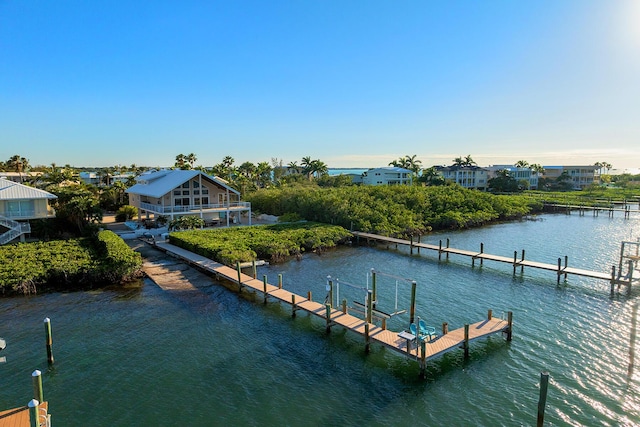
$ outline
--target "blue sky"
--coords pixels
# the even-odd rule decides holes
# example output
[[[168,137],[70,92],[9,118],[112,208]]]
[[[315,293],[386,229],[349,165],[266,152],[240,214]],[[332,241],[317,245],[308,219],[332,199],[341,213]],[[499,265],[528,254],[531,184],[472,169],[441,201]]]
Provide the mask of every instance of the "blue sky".
[[[330,167],[369,167],[385,165],[403,155],[417,155],[424,165],[450,164],[455,157],[470,155],[481,165],[512,164],[520,159],[544,165],[610,163],[616,168],[640,168],[640,0],[617,0],[281,1],[57,1],[0,0],[0,160],[17,153],[37,164],[170,166],[178,153],[196,153],[200,165],[211,166],[229,155],[238,163],[282,159],[285,164],[309,156],[323,160]]]

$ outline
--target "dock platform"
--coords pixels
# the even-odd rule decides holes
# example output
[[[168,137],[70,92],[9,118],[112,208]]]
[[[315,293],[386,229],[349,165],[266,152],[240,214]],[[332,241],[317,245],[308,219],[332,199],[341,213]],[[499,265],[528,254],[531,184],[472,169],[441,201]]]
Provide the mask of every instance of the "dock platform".
[[[241,270],[217,263],[209,259],[165,242],[154,242],[155,247],[207,273],[236,284],[241,288],[247,288],[258,294],[262,294],[265,302],[269,299],[288,304],[292,307],[292,316],[301,311],[316,316],[324,321],[328,332],[332,326],[340,326],[359,335],[364,338],[366,349],[374,342],[390,349],[399,354],[419,362],[423,373],[428,360],[461,347],[468,351],[468,342],[503,332],[510,341],[512,324],[510,313],[508,320],[492,318],[490,310],[487,319],[449,332],[444,326],[442,333],[430,341],[423,341],[405,331],[395,332],[350,314],[345,306],[341,311],[328,305],[313,301],[308,297],[301,296],[277,286],[267,283],[267,279],[259,280],[241,272]],[[155,281],[153,275],[148,273],[149,277]]]
[[[569,267],[567,257],[564,257],[564,264],[560,257],[557,264],[551,264],[527,260],[524,257],[524,250],[519,257],[516,250],[513,257],[502,256],[485,253],[484,250],[479,251],[473,251],[454,248],[448,246],[448,239],[446,247],[442,245],[442,242],[438,245],[416,242],[409,240],[390,237],[365,232],[352,231],[352,234],[357,238],[382,242],[389,244],[402,245],[410,246],[412,252],[415,247],[419,252],[420,248],[437,252],[440,256],[443,254],[447,255],[451,254],[465,256],[472,259],[472,266],[476,259],[482,261],[486,260],[504,263],[512,265],[515,272],[519,266],[521,270],[525,267],[540,269],[555,272],[559,284],[561,276],[572,275],[610,281],[613,289],[613,284],[619,284],[630,285],[632,281],[626,280],[624,276],[617,276],[615,272],[615,265],[610,273],[577,268]]]

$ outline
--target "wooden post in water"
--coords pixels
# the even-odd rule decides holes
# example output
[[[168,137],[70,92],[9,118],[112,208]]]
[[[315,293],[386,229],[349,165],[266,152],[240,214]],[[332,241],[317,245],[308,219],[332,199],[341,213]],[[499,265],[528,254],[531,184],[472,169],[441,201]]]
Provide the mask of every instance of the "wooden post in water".
[[[546,403],[547,391],[548,391],[549,373],[547,372],[541,372],[540,385],[540,393],[538,405],[537,422],[537,427],[542,427],[544,423],[544,415]]]
[[[296,295],[294,294],[293,293],[291,297],[292,301],[292,317],[296,317],[296,303],[295,299]]]
[[[39,406],[40,402],[36,399],[32,399],[32,400],[28,402],[30,424],[31,427],[39,427],[40,424],[38,419],[39,417]]]
[[[253,278],[256,279],[257,279],[257,271],[256,262],[255,260],[256,259],[252,260],[252,264]]]
[[[614,293],[615,283],[616,277],[615,279],[616,269],[615,265],[612,266],[611,279],[610,283],[611,285],[611,292],[610,290],[611,295],[612,297]]]
[[[635,347],[637,323],[637,319],[638,303],[635,303],[632,310],[631,327],[630,339],[629,358],[628,376],[630,379],[633,373],[635,353]]]
[[[410,323],[414,323],[415,317],[415,313],[416,295],[416,291],[417,285],[416,281],[412,281],[411,295],[410,316]]]
[[[628,262],[629,274],[629,278],[627,294],[630,295],[633,281],[633,275],[634,269],[633,260],[629,260]]]
[[[564,278],[565,282],[567,280],[568,274],[566,271],[566,270],[568,266],[568,257],[569,256],[565,255],[564,260],[564,270],[565,268]]]
[[[421,350],[420,359],[420,378],[425,378],[426,366],[426,344],[425,340],[420,340],[420,352]]]
[[[507,337],[507,341],[511,341],[512,339],[512,329],[513,317],[513,313],[514,312],[510,311],[508,313],[508,318],[507,320],[508,324]]]
[[[488,312],[487,319],[490,320],[492,319],[492,309],[489,309]]]
[[[330,332],[331,316],[331,305],[329,304],[325,304],[326,324],[326,332],[328,333]]]
[[[333,289],[333,283],[332,279],[330,275],[328,275],[327,278],[328,298],[330,307],[333,308],[333,294],[334,296]]]
[[[32,374],[33,391],[34,393],[33,398],[39,401],[39,402],[43,402],[44,400],[42,382],[41,371],[37,370],[35,370]]]
[[[241,291],[242,286],[241,275],[242,274],[241,269],[240,261],[237,261],[236,263],[236,267],[238,275],[238,280],[239,288]]]
[[[371,269],[372,281],[372,289],[373,305],[374,309],[376,307],[377,295],[377,276],[374,268]]]
[[[558,262],[557,279],[557,283],[559,286],[560,282],[561,272],[562,266],[562,262],[561,258],[558,258]]]
[[[52,351],[52,337],[51,324],[50,317],[49,319],[48,317],[44,319],[44,323],[46,338],[46,342],[47,360],[49,365],[52,365],[54,363],[54,359]]]
[[[366,322],[368,323],[372,323],[372,318],[373,300],[372,296],[373,294],[371,290],[367,290],[367,302],[366,311],[367,309],[366,318]]]
[[[410,253],[412,256],[413,252],[413,234],[411,234],[410,237]]]
[[[348,300],[344,299],[342,301],[342,310],[343,314],[347,314],[347,301]]]
[[[464,357],[466,360],[469,356],[469,324],[465,324],[464,327],[464,341],[463,345],[464,351]]]
[[[481,243],[480,246],[480,253],[483,254],[484,252],[484,243]],[[480,266],[483,266],[483,258],[480,258]]]
[[[513,264],[513,275],[517,274],[516,273],[517,261],[517,251],[514,251]]]
[[[369,327],[369,323],[365,323],[365,353],[369,353],[370,349]]]
[[[443,322],[442,327],[442,335],[446,335],[448,332],[448,322]]]
[[[283,278],[282,274],[278,274],[278,288],[281,289],[283,288]]]
[[[522,248],[521,265],[521,274],[523,274],[524,270],[524,265],[522,263],[525,259],[525,250],[523,249]]]
[[[307,298],[310,302],[312,299],[312,292],[310,291],[308,291],[308,294]]]
[[[449,249],[450,245],[450,241],[448,237],[446,240],[446,248]],[[449,253],[447,250],[446,257],[447,262],[449,259]]]
[[[442,248],[442,240],[440,240],[439,243],[438,255],[439,261],[441,260]]]
[[[418,242],[417,251],[419,255],[420,253],[420,246],[419,246],[421,242],[421,236],[422,235],[418,234]]]
[[[264,300],[264,304],[267,304],[267,295],[268,297],[267,288],[267,275],[263,275],[263,286]]]

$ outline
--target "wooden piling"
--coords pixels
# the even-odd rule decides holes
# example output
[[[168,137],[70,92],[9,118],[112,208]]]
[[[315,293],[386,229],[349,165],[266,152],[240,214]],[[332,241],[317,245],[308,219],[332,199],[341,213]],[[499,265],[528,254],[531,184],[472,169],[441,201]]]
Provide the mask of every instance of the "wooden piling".
[[[256,279],[257,279],[257,272],[256,259],[252,260],[252,266],[253,278]]]
[[[516,273],[517,263],[517,251],[514,251],[513,264],[513,275],[517,274]]]
[[[522,263],[525,259],[525,251],[526,250],[522,249],[521,262],[521,269],[520,273],[523,274],[524,270],[524,265]]]
[[[242,286],[241,273],[242,275],[240,261],[238,261],[236,262],[236,266],[238,277],[238,282],[240,290],[241,290]]]
[[[410,237],[410,253],[412,256],[413,252],[413,234],[411,234]]]
[[[49,365],[52,365],[54,363],[54,359],[52,351],[52,337],[51,324],[50,317],[49,319],[48,317],[44,319],[44,323],[46,338],[46,342],[47,360]]]
[[[448,237],[446,240],[446,248],[449,249],[450,245],[450,240]],[[447,262],[449,259],[449,253],[447,250],[446,257]]]
[[[417,285],[416,281],[412,281],[411,295],[410,316],[410,323],[414,323],[415,317],[416,294]]]
[[[610,286],[611,284],[611,292],[610,290],[611,296],[613,296],[615,287],[616,275],[616,268],[614,264],[612,267]]]
[[[366,310],[367,308],[366,318],[366,322],[368,323],[372,323],[373,300],[372,296],[373,294],[371,290],[367,290],[367,305]]]
[[[513,316],[513,312],[511,311],[508,312],[508,316],[507,323],[508,321],[507,337],[507,341],[511,341],[512,339],[512,332]]]
[[[373,304],[373,308],[377,307],[376,306],[377,296],[377,276],[374,268],[371,269],[372,281],[372,290]]]
[[[568,273],[566,273],[566,269],[568,268],[568,257],[569,256],[565,255],[564,260],[564,269],[565,267],[564,279],[566,282],[568,275]]]
[[[637,327],[637,319],[638,303],[635,303],[632,309],[631,326],[630,339],[629,358],[628,377],[631,378],[633,371],[634,367],[635,351],[636,331]]]
[[[442,327],[442,335],[446,335],[448,332],[448,322],[443,322]]]
[[[310,291],[308,291],[307,299],[310,301],[312,300],[312,292]]]
[[[490,320],[492,319],[492,309],[489,309],[488,312],[487,319]]]
[[[293,293],[291,297],[292,303],[292,317],[296,317],[296,303],[295,299],[296,295],[294,294]]]
[[[348,300],[344,299],[342,301],[342,310],[343,314],[347,314],[347,301]]]
[[[418,234],[418,240],[417,253],[420,254],[420,250],[421,236],[422,235]]]
[[[278,288],[281,289],[283,288],[283,278],[282,274],[278,274]]]
[[[547,372],[541,372],[540,385],[540,393],[538,405],[537,420],[537,427],[542,427],[544,424],[544,415],[546,403],[547,391],[548,391],[549,373]]]
[[[39,419],[39,407],[40,403],[37,399],[32,399],[32,400],[28,402],[30,424],[31,427],[38,427],[40,426]]]
[[[333,300],[334,296],[333,287],[333,282],[331,278],[331,276],[327,276],[328,290],[328,297],[330,308],[333,308]]]
[[[562,262],[561,258],[558,258],[558,264],[557,262],[558,267],[557,272],[557,282],[558,286],[560,284],[560,280],[562,267]]]
[[[33,398],[39,401],[39,402],[43,402],[44,400],[43,392],[42,381],[41,371],[36,370],[32,373],[33,393]]]
[[[480,243],[480,253],[483,254],[484,252],[484,243]],[[482,268],[483,264],[483,258],[480,258],[480,265]]]
[[[464,340],[463,344],[464,352],[464,357],[466,360],[469,356],[469,324],[465,324],[464,327]]]
[[[365,353],[369,353],[370,351],[370,342],[369,327],[369,323],[365,323]]]
[[[425,378],[426,368],[426,344],[425,340],[420,340],[420,352],[421,350],[420,359],[420,378]]]
[[[330,333],[331,320],[331,305],[329,304],[325,304],[326,322],[326,332],[329,333]]]
[[[439,241],[438,257],[439,261],[441,260],[442,248],[442,240]]]
[[[267,289],[267,275],[263,275],[263,288],[264,300],[264,304],[267,304],[267,298],[268,294]]]

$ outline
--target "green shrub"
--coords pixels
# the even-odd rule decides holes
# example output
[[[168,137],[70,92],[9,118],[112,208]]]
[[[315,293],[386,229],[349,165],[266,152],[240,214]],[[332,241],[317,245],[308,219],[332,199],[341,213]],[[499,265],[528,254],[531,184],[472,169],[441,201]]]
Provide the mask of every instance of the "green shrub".
[[[134,206],[130,205],[126,205],[119,208],[116,213],[115,218],[116,222],[124,222],[136,218],[138,215],[138,209]]]

